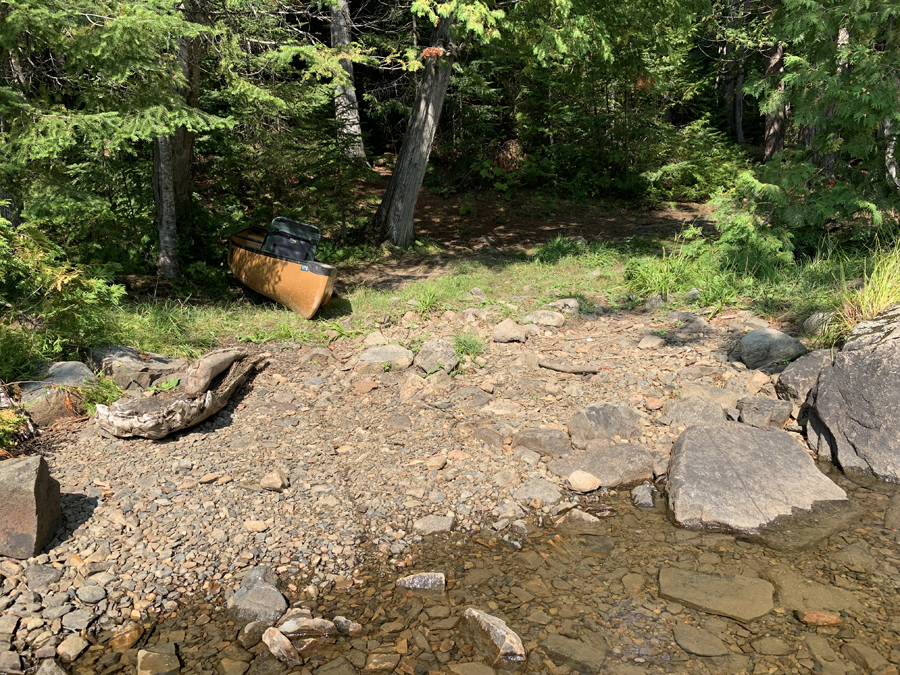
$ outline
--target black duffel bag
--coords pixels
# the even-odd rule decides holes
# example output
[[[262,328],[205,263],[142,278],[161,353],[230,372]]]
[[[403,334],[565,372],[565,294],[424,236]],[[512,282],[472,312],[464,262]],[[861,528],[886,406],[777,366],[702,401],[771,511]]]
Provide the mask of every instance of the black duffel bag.
[[[278,231],[272,231],[267,234],[264,246],[265,251],[279,257],[293,260],[304,261],[312,259],[311,252],[314,252],[314,243],[308,240],[300,238],[289,233]]]

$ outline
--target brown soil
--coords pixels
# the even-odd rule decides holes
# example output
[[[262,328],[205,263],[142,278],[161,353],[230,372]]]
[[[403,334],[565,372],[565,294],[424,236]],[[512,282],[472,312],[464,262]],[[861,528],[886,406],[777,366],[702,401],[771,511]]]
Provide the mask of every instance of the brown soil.
[[[419,193],[414,220],[416,237],[420,241],[427,239],[443,248],[443,254],[434,255],[411,252],[384,261],[341,266],[337,290],[342,293],[360,284],[383,289],[398,288],[411,281],[419,281],[443,275],[458,261],[476,256],[522,253],[528,251],[560,235],[612,242],[627,241],[634,237],[668,240],[692,224],[709,229],[711,208],[704,204],[677,204],[675,208],[640,210],[598,201],[575,204],[538,195],[519,194],[509,200],[493,192],[438,195],[424,188]],[[380,173],[387,179],[390,172],[380,169]]]

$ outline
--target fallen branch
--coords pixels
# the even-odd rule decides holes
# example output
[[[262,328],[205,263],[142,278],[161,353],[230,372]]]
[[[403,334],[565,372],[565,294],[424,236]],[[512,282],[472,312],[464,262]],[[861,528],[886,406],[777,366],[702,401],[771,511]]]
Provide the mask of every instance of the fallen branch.
[[[596,374],[602,370],[609,369],[608,366],[604,366],[599,364],[573,365],[560,361],[546,361],[542,360],[537,363],[540,367],[558,372],[573,374]]]

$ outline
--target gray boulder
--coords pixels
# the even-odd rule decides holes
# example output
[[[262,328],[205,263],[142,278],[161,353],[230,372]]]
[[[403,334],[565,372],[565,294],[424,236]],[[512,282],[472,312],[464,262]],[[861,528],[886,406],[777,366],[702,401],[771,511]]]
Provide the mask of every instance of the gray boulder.
[[[456,355],[453,345],[443,340],[437,339],[433,339],[425,342],[419,352],[416,356],[414,362],[416,366],[427,373],[431,373],[443,370],[448,373],[452,371],[458,364],[459,360]]]
[[[742,338],[740,344],[740,360],[751,369],[755,369],[765,366],[785,361],[792,361],[807,352],[806,347],[798,340],[780,331],[770,328],[760,328],[749,333]]]
[[[578,411],[569,421],[568,430],[573,443],[576,447],[583,448],[588,441],[597,439],[602,440],[614,440],[617,435],[622,439],[630,439],[640,436],[640,415],[634,410],[625,406],[606,403],[600,403],[588,406]]]
[[[823,457],[830,457],[845,472],[871,476],[892,482],[900,482],[900,306],[895,306],[874,320],[857,325],[843,349],[836,357],[833,364],[824,368],[819,377],[817,386],[811,394],[808,431],[811,446]]]
[[[53,538],[61,517],[60,484],[50,476],[47,462],[40,455],[0,461],[0,555],[18,559],[26,559],[39,554],[47,543]]]
[[[859,514],[842,489],[820,472],[801,444],[786,432],[758,429],[741,425],[689,427],[681,434],[674,446],[668,481],[668,500],[671,513],[677,525],[695,529],[723,530],[761,541],[771,547],[784,549],[803,548],[847,526]]]
[[[724,424],[726,417],[722,405],[713,399],[699,396],[692,396],[680,399],[670,399],[664,404],[660,421],[675,426],[684,426],[714,424]]]
[[[789,365],[779,376],[775,386],[776,393],[780,399],[790,401],[794,408],[795,413],[799,413],[806,402],[810,391],[814,388],[823,369],[832,364],[833,352],[829,349],[811,351],[800,357]]]
[[[120,345],[108,345],[93,349],[89,361],[95,369],[111,378],[115,384],[123,389],[127,389],[135,384],[142,388],[146,388],[160,382],[166,381],[182,374],[188,365],[183,360],[138,350],[134,348]]]
[[[739,419],[741,423],[764,429],[770,427],[780,429],[784,427],[790,417],[793,410],[793,405],[787,401],[756,397],[746,397],[738,401],[737,408],[740,412]]]
[[[562,498],[562,494],[558,487],[548,481],[541,479],[533,479],[523,484],[512,493],[512,497],[519,502],[526,503],[536,499],[541,501],[545,505],[553,505],[559,502]]]
[[[95,376],[85,364],[75,361],[54,363],[49,368],[49,376],[39,382],[26,384],[22,388],[22,403],[38,426],[47,426],[61,419],[75,415],[66,404],[66,389],[83,387],[96,380]]]
[[[653,454],[637,443],[611,443],[607,441],[592,440],[588,441],[585,448],[572,451],[567,455],[551,462],[548,467],[552,473],[561,477],[566,477],[579,470],[594,475],[603,487],[631,487],[653,478],[655,459]]]
[[[536,451],[546,456],[559,456],[570,451],[572,447],[571,442],[567,434],[561,430],[551,429],[525,429],[514,434],[512,438],[512,448],[521,447]]]
[[[564,325],[566,320],[565,316],[558,312],[546,310],[536,310],[523,317],[522,321],[527,324],[532,323],[539,325],[555,327],[560,327]]]
[[[227,608],[231,619],[242,626],[247,623],[259,621],[276,621],[284,614],[288,607],[286,600],[272,581],[277,579],[270,569],[264,566],[260,566],[249,571],[244,577],[241,586],[228,601]]]

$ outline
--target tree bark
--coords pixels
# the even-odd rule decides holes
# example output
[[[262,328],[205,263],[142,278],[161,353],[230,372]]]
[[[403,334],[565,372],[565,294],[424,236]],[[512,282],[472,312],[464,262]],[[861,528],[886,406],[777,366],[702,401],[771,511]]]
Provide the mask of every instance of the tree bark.
[[[776,154],[784,149],[784,138],[786,118],[786,107],[781,103],[775,113],[765,113],[765,141],[764,162],[769,162]],[[769,56],[766,72],[766,77],[781,77],[784,71],[784,44],[778,43]],[[777,91],[781,93],[784,89],[784,81],[779,81]]]
[[[445,48],[445,56],[427,58],[424,72],[417,91],[407,129],[389,186],[382,202],[371,223],[371,230],[378,238],[385,237],[396,246],[406,247],[413,241],[414,233],[413,214],[419,191],[424,178],[431,149],[451,76],[452,57]],[[449,42],[450,18],[440,19],[432,37],[431,47],[439,47]]]
[[[156,222],[159,238],[159,247],[158,268],[160,274],[170,279],[177,278],[180,274],[177,252],[177,222],[173,164],[172,137],[163,135],[156,138],[154,145],[153,185],[156,210]]]
[[[887,117],[883,124],[883,130],[886,139],[885,162],[888,181],[900,191],[900,169],[896,155],[897,141],[900,133],[890,117]]]
[[[348,76],[349,83],[335,86],[335,112],[338,129],[339,139],[344,147],[346,156],[361,165],[367,165],[362,136],[358,103],[355,87],[353,62],[348,59],[341,59],[340,64]],[[331,6],[331,39],[333,48],[349,45],[351,41],[351,24],[347,0],[339,0],[338,4]]]

